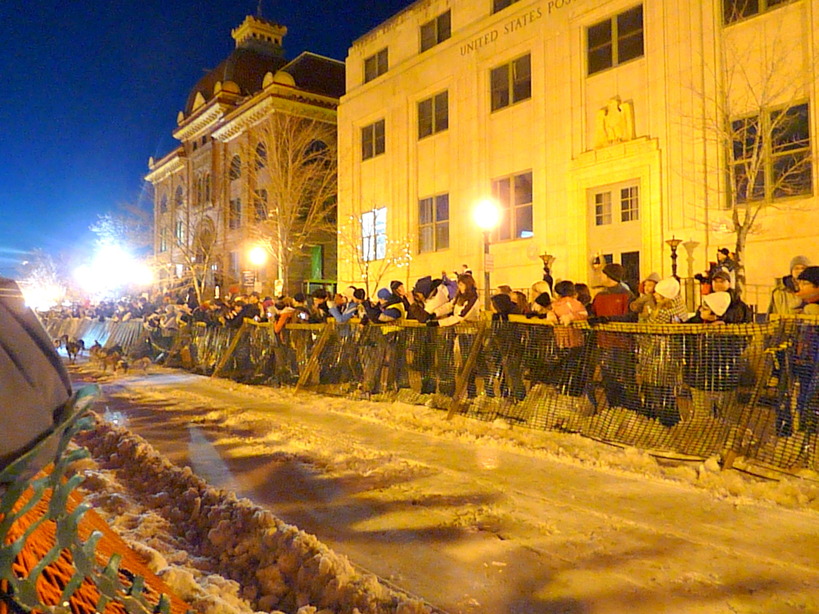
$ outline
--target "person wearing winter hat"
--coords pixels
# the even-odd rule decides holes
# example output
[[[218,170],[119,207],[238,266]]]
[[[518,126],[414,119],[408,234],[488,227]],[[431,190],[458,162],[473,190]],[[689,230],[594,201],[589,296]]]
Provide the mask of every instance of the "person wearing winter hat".
[[[485,368],[484,393],[487,397],[495,397],[498,393],[502,397],[511,397],[521,402],[526,396],[522,365],[524,347],[520,342],[520,330],[513,324],[508,324],[509,316],[517,313],[518,306],[508,294],[502,291],[490,297],[492,312],[492,335],[481,356]]]
[[[650,418],[656,419],[665,426],[672,426],[679,422],[680,415],[675,396],[675,388],[679,379],[682,361],[682,350],[676,336],[662,332],[657,332],[636,336],[639,349],[637,371],[640,376],[643,406],[637,410]],[[679,281],[673,275],[658,282],[655,289],[656,307],[645,321],[648,324],[667,324],[680,323],[688,319],[688,314],[683,298]]]
[[[534,283],[531,287],[529,293],[529,302],[532,303],[540,294],[547,293],[551,296],[552,292],[551,288],[547,282],[542,280]]]
[[[610,407],[636,408],[639,404],[636,387],[636,360],[633,348],[633,337],[625,333],[604,331],[597,334],[598,353],[605,396]],[[621,282],[625,277],[625,269],[621,264],[609,263],[602,268],[602,281],[603,289],[595,295],[591,306],[590,323],[604,323],[609,320],[636,320],[636,314],[630,312],[629,305],[634,297],[628,287]]]
[[[712,288],[713,292],[727,292],[731,297],[731,303],[727,311],[722,315],[722,319],[725,323],[730,324],[749,323],[753,322],[753,313],[750,307],[740,299],[736,291],[733,287],[733,277],[732,273],[726,270],[720,270],[714,273],[712,280]]]
[[[793,315],[799,313],[802,301],[796,294],[798,290],[798,285],[797,280],[799,276],[810,264],[809,258],[800,255],[791,259],[789,268],[790,274],[782,277],[775,280],[775,286],[772,291],[767,312],[768,318],[772,315]]]
[[[819,335],[815,332],[816,326],[813,321],[798,322],[797,334],[791,362],[793,379],[799,382],[799,390],[796,401],[796,410],[799,416],[799,430],[813,435],[819,430],[819,411],[816,400],[817,384],[816,369],[819,362]],[[798,290],[796,294],[801,301],[800,312],[812,316],[819,315],[819,266],[808,266],[799,275],[797,280]],[[784,424],[777,424],[779,435],[790,435],[792,430],[792,417],[779,413],[777,417],[786,419]]]
[[[658,273],[653,272],[641,282],[642,291],[639,297],[630,303],[629,308],[633,313],[638,313],[638,322],[645,322],[653,311],[656,309],[656,298],[654,293],[656,285],[661,279]]]
[[[725,417],[736,399],[736,393],[744,367],[741,357],[747,345],[747,336],[743,333],[734,334],[727,333],[718,335],[704,334],[685,335],[685,357],[683,375],[684,381],[691,386],[693,414],[685,419],[708,420]],[[731,294],[725,292],[715,292],[705,296],[697,314],[685,323],[714,326],[724,324],[732,302]]]
[[[799,312],[808,315],[819,315],[819,266],[807,266],[799,275],[797,280],[798,288],[796,295],[801,301]]]
[[[557,318],[552,312],[552,302],[550,294],[547,292],[543,292],[535,297],[535,298],[529,306],[527,313],[525,314],[527,318],[531,318],[535,317],[540,318],[546,318],[552,313],[552,320],[557,324]]]
[[[406,338],[400,325],[407,313],[402,299],[388,288],[381,288],[377,292],[378,303],[365,302],[364,307],[370,322],[377,325],[382,334],[370,337],[376,344],[364,358],[362,386],[366,392],[374,394],[381,391],[381,370],[384,365],[388,365],[387,385],[399,388],[409,387],[406,365]]]
[[[602,270],[603,276],[602,281],[603,289],[594,298],[592,302],[593,316],[609,318],[626,315],[630,312],[628,306],[634,297],[628,287],[622,282],[626,274],[623,266],[616,263],[607,263]]]
[[[557,377],[556,386],[559,393],[576,399],[582,395],[585,389],[589,374],[583,363],[583,358],[586,336],[585,331],[570,325],[574,322],[586,321],[589,317],[586,307],[576,299],[577,292],[575,284],[568,280],[563,280],[554,285],[555,293],[559,298],[552,303],[552,312],[557,321],[561,326],[555,326],[554,335],[560,357],[560,363],[557,368]]]

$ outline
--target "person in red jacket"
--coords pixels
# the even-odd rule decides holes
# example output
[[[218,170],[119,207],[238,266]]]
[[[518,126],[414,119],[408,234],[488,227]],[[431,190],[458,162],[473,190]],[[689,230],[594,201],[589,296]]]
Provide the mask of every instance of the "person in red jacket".
[[[623,407],[635,410],[640,410],[639,396],[636,387],[636,363],[632,337],[624,333],[601,331],[597,333],[598,360],[601,370],[602,384],[609,407]],[[593,318],[591,322],[604,323],[610,320],[622,320],[635,319],[636,314],[630,314],[629,304],[635,298],[630,289],[624,284],[625,270],[621,264],[609,263],[602,268],[603,277],[602,284],[604,288],[594,298],[592,304]],[[596,404],[596,399],[592,398],[592,402]]]

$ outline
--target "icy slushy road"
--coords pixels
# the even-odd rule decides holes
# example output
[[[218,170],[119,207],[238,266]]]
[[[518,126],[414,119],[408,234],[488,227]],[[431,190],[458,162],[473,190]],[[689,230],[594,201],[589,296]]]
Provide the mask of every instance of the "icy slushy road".
[[[144,376],[121,377],[103,382],[106,397],[98,404],[178,465],[189,465],[212,484],[233,491],[271,509],[280,518],[318,536],[325,544],[364,568],[454,614],[593,613],[756,613],[819,612],[819,514],[814,510],[793,510],[744,496],[725,496],[716,487],[697,488],[697,480],[733,480],[733,491],[743,488],[737,475],[723,476],[697,466],[660,471],[652,458],[563,434],[519,432],[459,418],[447,424],[444,412],[399,403],[381,404],[252,387],[159,369]],[[514,443],[522,437],[540,448],[530,452]],[[808,487],[802,498],[816,497],[816,487]],[[759,485],[748,484],[748,492],[759,493]]]

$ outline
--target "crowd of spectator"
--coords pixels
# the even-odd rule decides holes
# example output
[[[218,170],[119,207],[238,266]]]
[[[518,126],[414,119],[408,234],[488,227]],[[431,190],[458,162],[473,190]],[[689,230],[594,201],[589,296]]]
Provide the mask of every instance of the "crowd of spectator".
[[[192,288],[180,292],[63,308],[59,315],[120,321],[139,320],[156,336],[172,338],[186,325],[239,329],[246,319],[270,323],[279,337],[290,323],[356,322],[381,328],[385,341],[383,361],[398,365],[395,384],[402,378],[399,355],[405,350],[387,347],[403,321],[413,321],[430,328],[448,328],[482,319],[483,306],[475,279],[465,264],[456,272],[418,278],[409,290],[401,280],[393,280],[370,296],[363,287],[350,286],[332,293],[325,289],[279,297],[231,293],[220,299],[198,300]],[[689,313],[679,279],[651,273],[635,289],[626,284],[626,270],[618,263],[599,264],[594,285],[563,280],[554,283],[548,264],[541,278],[524,291],[500,284],[489,301],[493,321],[504,322],[514,315],[541,320],[555,327],[553,337],[561,358],[553,373],[560,392],[576,398],[583,395],[588,374],[581,373],[585,338],[579,329],[565,325],[584,321],[592,325],[619,322],[671,325],[688,323],[712,326],[753,322],[754,312],[739,296],[734,287],[735,264],[728,250],[720,250],[716,261],[701,279],[702,298],[696,311]],[[602,332],[596,336],[594,360],[600,368],[602,386],[609,406],[631,407],[669,426],[680,420],[676,398],[681,364],[692,365],[686,381],[692,392],[695,415],[719,416],[736,390],[747,338],[699,336],[682,347],[663,335],[644,335],[635,342],[625,342],[614,333]],[[789,274],[777,280],[767,314],[819,314],[819,268],[802,255],[791,260]],[[789,372],[798,389],[797,411],[803,415],[802,424],[819,422],[808,405],[816,387],[814,373],[819,354],[819,341],[801,344]],[[500,394],[520,399],[526,394],[520,370],[508,356],[518,350],[494,345],[482,359],[484,372],[499,385]],[[792,421],[783,410],[777,424],[781,434],[788,434]],[[364,388],[378,388],[375,373],[361,372]],[[460,335],[461,353],[468,353],[471,336]],[[469,381],[469,393],[474,394],[474,381]],[[494,394],[494,383],[485,389]]]

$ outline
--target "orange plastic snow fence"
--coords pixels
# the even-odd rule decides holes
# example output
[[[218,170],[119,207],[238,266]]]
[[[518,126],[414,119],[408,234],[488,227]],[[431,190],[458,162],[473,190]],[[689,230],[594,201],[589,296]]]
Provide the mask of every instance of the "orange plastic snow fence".
[[[143,595],[148,603],[156,606],[162,593],[170,600],[171,614],[183,614],[189,610],[188,606],[170,591],[169,587],[142,563],[139,556],[113,531],[99,515],[91,509],[83,514],[78,527],[78,536],[84,543],[95,530],[102,534],[95,551],[97,563],[102,567],[106,566],[114,554],[120,555],[119,577],[124,586],[131,586],[135,575],[144,578]],[[40,525],[25,541],[25,546],[16,557],[12,567],[18,578],[27,577],[32,570],[55,545],[56,523],[51,519]],[[50,606],[58,604],[63,589],[76,571],[70,551],[63,549],[55,562],[47,566],[37,581],[36,588],[41,603]],[[95,614],[100,592],[91,580],[85,578],[80,586],[68,599],[72,614]],[[50,488],[36,505],[12,524],[6,537],[6,544],[11,543],[22,536],[31,525],[46,514],[51,498]],[[5,580],[0,580],[0,614],[18,614],[25,610],[15,607],[13,595],[9,595],[9,583]],[[117,601],[110,601],[101,614],[126,614],[125,605]],[[66,511],[70,514],[82,501],[82,496],[75,491],[70,493]],[[32,493],[30,488],[18,501],[14,511],[18,511],[30,500]],[[50,468],[39,473],[37,477],[44,475]]]

